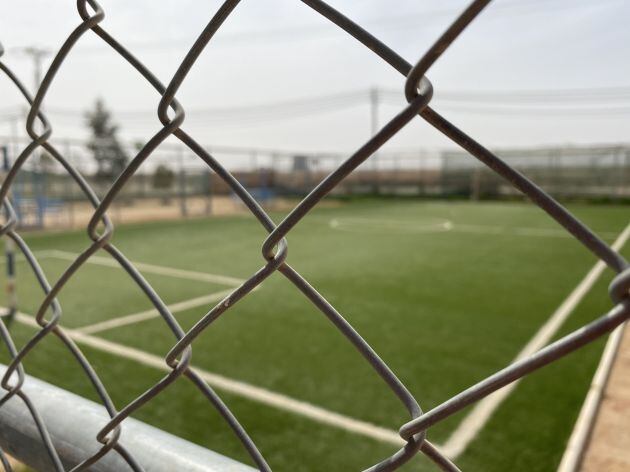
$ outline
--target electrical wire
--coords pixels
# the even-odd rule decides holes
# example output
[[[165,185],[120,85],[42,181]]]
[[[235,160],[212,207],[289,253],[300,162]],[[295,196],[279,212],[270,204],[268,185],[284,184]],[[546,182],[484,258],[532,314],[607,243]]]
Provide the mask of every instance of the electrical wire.
[[[581,88],[560,90],[556,89],[485,91],[437,91],[433,102],[435,107],[466,113],[507,116],[540,114],[559,116],[616,116],[630,113],[630,87],[613,86],[609,87]],[[187,108],[187,115],[194,124],[239,125],[279,121],[335,112],[369,104],[374,89],[370,89],[248,105],[229,107],[209,107]],[[140,110],[123,110],[113,113],[127,125],[156,121],[156,109]],[[49,106],[46,111],[57,120],[69,122],[85,117],[85,110]],[[378,105],[400,106],[404,99],[400,90],[376,89]],[[23,116],[23,112],[18,106],[0,110],[0,119]]]

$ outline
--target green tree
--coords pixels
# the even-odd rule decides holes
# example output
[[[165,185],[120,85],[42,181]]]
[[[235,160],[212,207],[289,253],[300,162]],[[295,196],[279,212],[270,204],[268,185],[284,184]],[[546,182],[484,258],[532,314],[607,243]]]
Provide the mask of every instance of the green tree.
[[[112,180],[120,174],[128,163],[128,157],[117,136],[118,126],[111,123],[111,113],[106,109],[102,99],[97,99],[94,109],[86,114],[86,122],[91,131],[91,137],[87,145],[91,152],[96,162],[97,166],[96,177],[106,180]]]
[[[175,175],[173,171],[168,167],[160,163],[155,170],[153,176],[153,187],[157,189],[168,189],[172,187],[175,179]]]

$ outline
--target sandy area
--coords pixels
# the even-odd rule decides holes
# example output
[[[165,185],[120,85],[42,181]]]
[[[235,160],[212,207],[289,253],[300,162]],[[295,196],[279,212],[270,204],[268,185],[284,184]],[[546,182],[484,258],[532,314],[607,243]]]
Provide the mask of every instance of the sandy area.
[[[625,472],[630,471],[630,411],[630,329],[625,329],[621,344],[605,389],[603,398],[590,440],[583,459],[581,472]]]
[[[185,212],[181,198],[172,198],[167,201],[159,199],[137,199],[128,204],[116,202],[108,212],[114,223],[127,223],[172,220],[180,219],[185,216],[194,218],[199,217],[248,213],[249,210],[237,199],[230,196],[214,196],[210,199],[203,197],[187,197],[185,203]],[[46,212],[44,228],[48,229],[85,228],[93,214],[94,209],[86,202],[68,204],[54,212]],[[275,198],[269,205],[263,205],[266,209],[279,211],[291,209],[297,202],[293,200]]]

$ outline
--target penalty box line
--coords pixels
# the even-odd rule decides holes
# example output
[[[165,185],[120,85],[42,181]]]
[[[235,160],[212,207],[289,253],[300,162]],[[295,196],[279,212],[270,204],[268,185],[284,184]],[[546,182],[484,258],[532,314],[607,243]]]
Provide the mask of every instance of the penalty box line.
[[[74,331],[86,334],[90,334],[121,327],[160,317],[160,313],[155,307],[141,312],[119,317],[96,323],[75,329]],[[234,289],[225,290],[179,302],[166,306],[172,315],[173,314],[208,304],[220,300],[231,293]]]
[[[245,280],[239,278],[217,274],[194,271],[132,261],[132,264],[143,272],[183,279],[211,282],[223,285],[234,287],[241,285]],[[70,261],[74,261],[80,254],[72,252],[53,249],[38,251],[34,253],[37,259],[57,259]],[[121,269],[123,269],[118,262],[110,258],[93,255],[86,262],[92,264]],[[25,262],[26,258],[21,254],[16,254],[16,260]],[[6,259],[0,257],[0,264],[6,264]]]
[[[218,300],[230,294],[234,288],[242,284],[245,280],[232,277],[215,274],[186,270],[137,262],[131,262],[135,267],[143,272],[168,276],[176,278],[216,283],[230,286],[232,288],[171,304],[166,306],[172,314],[201,306]],[[155,308],[135,313],[78,328],[74,331],[90,334],[137,323],[160,316],[159,311]],[[118,262],[107,257],[93,256],[86,261],[93,264],[122,269]],[[57,250],[45,250],[45,256],[66,260],[75,260],[78,254],[70,252]]]
[[[54,254],[55,250],[41,250],[43,251],[38,251],[34,254],[38,260],[54,258],[56,257]],[[16,248],[15,253],[15,261],[23,262],[27,260],[25,256],[18,250]],[[0,265],[5,265],[7,261],[7,257],[0,257]]]
[[[230,286],[230,289],[220,291],[168,305],[167,307],[172,314],[201,306],[218,300],[230,294],[235,288],[244,283],[243,279],[215,274],[179,269],[151,264],[132,262],[135,267],[146,273],[152,273],[182,279],[210,282]],[[159,310],[153,308],[141,312],[123,316],[78,328],[75,331],[89,334],[137,323],[160,316]],[[52,249],[39,251],[35,254],[38,259],[47,259],[54,258],[64,260],[74,261],[79,254],[66,251]],[[88,259],[86,263],[121,269],[123,268],[116,261],[106,257],[93,256]],[[26,260],[20,254],[19,260]],[[0,261],[5,262],[4,258]]]
[[[521,379],[519,379],[492,393],[476,403],[470,412],[460,423],[444,444],[440,448],[446,456],[453,460],[457,458],[476,437],[495,411],[517,386]],[[560,305],[519,353],[513,362],[519,361],[532,355],[548,344],[567,319],[590,290],[603,273],[606,267],[605,263],[599,260],[590,270],[575,288]],[[630,224],[628,224],[611,246],[617,253],[621,250],[630,237]]]
[[[255,402],[308,419],[321,424],[398,447],[404,445],[405,441],[399,436],[398,432],[341,414],[289,396],[202,369],[193,368],[194,371],[212,387],[246,399]],[[109,354],[133,361],[139,364],[166,372],[172,372],[170,368],[162,357],[134,348],[71,329],[64,329],[65,333],[73,340],[78,343]],[[33,316],[22,312],[17,312],[16,319],[19,323],[36,328],[41,328]]]
[[[139,262],[131,261],[134,266],[142,272],[168,276],[183,279],[211,282],[223,285],[234,287],[241,285],[246,280],[229,276],[181,269]],[[122,269],[119,263],[115,260],[111,258],[94,255],[87,259],[87,263]],[[79,254],[66,251],[56,250],[45,251],[46,256],[65,260],[74,261],[79,255]]]
[[[411,218],[406,220],[396,219],[349,218],[335,218],[328,220],[330,228],[342,231],[361,232],[366,226],[401,233],[410,233],[427,234],[444,232],[459,233],[467,233],[484,235],[561,238],[572,239],[572,235],[562,228],[544,228],[513,226],[479,225],[456,223],[448,219],[437,217],[429,217],[427,222],[418,221]],[[601,237],[612,240],[617,237],[618,233],[606,231],[598,231],[597,234]]]
[[[151,319],[161,317],[160,312],[155,308],[151,308],[140,312],[111,319],[77,328],[73,330],[85,334],[90,334],[120,327],[139,323]],[[190,299],[167,305],[167,309],[173,314],[206,305],[210,303],[218,301],[231,294],[236,288],[232,288]],[[251,292],[259,290],[262,285],[258,285],[251,290]]]

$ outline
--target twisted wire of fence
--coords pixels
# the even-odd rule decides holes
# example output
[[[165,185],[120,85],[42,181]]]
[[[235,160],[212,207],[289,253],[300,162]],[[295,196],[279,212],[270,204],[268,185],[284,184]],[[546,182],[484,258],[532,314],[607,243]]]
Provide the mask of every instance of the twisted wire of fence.
[[[408,104],[370,139],[322,181],[277,225],[232,174],[184,130],[185,112],[175,96],[191,68],[224,22],[239,4],[239,0],[225,0],[195,41],[169,82],[165,85],[135,56],[103,28],[104,11],[95,0],[77,0],[77,7],[81,22],[69,35],[56,54],[34,97],[7,65],[0,61],[0,69],[17,88],[29,105],[26,128],[31,140],[11,166],[0,189],[0,195],[7,217],[0,230],[1,235],[12,240],[24,256],[44,292],[44,298],[35,315],[39,330],[18,350],[4,322],[0,318],[0,334],[10,354],[11,361],[0,383],[5,392],[0,399],[0,407],[16,395],[28,408],[55,470],[63,471],[64,467],[48,433],[41,415],[22,388],[25,376],[23,361],[46,336],[56,336],[62,341],[92,385],[110,418],[94,439],[102,445],[98,451],[74,467],[73,471],[86,470],[100,458],[115,451],[136,471],[144,470],[119,440],[125,419],[166,389],[181,376],[187,378],[222,416],[260,471],[271,470],[261,453],[240,423],[216,393],[191,367],[192,346],[196,338],[218,318],[276,271],[286,277],[353,345],[398,398],[409,415],[409,421],[398,428],[405,447],[366,470],[373,471],[395,471],[421,451],[443,470],[456,471],[460,469],[427,440],[427,430],[433,425],[502,387],[608,333],[630,317],[630,270],[628,262],[544,191],[430,107],[433,87],[426,75],[434,63],[488,4],[491,0],[475,0],[467,7],[415,64],[411,64],[366,30],[321,0],[300,0],[367,47],[405,77],[403,90]],[[418,116],[456,143],[523,193],[618,274],[609,287],[614,307],[607,313],[527,358],[510,365],[424,413],[414,396],[335,308],[288,263],[288,234],[328,193],[399,131]],[[269,234],[262,244],[262,265],[255,273],[211,309],[189,331],[184,331],[157,293],[128,259],[112,242],[114,228],[107,212],[121,191],[140,166],[163,141],[171,135],[177,138],[222,179],[240,199]],[[159,93],[158,118],[162,126],[135,156],[100,200],[80,173],[49,140],[54,130],[42,110],[42,104],[50,87],[68,55],[80,39],[91,31],[114,50]],[[63,315],[57,297],[80,267],[99,251],[104,251],[114,258],[151,302],[176,340],[164,360],[172,371],[120,410],[115,407],[104,385],[86,357],[59,325]],[[10,190],[17,174],[37,148],[43,148],[60,164],[76,183],[95,210],[87,227],[88,245],[67,268],[54,284],[50,284],[32,251],[16,231],[17,217],[11,203]],[[0,459],[6,471],[12,469],[1,450]]]

